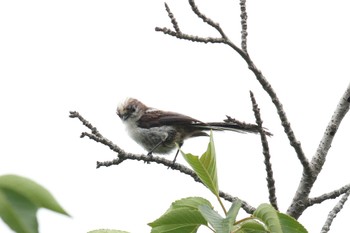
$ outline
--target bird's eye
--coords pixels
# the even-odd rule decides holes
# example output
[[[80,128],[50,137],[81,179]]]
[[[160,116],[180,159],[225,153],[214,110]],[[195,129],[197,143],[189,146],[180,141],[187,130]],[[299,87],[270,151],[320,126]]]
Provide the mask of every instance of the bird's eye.
[[[132,105],[128,105],[130,106],[126,106],[128,107],[126,108],[129,113],[131,113],[135,112],[135,107]]]

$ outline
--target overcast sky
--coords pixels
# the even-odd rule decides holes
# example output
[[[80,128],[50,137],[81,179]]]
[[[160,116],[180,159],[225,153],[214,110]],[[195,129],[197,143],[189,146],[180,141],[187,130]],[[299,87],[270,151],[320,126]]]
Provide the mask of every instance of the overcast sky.
[[[172,28],[162,1],[92,1],[65,0],[61,1],[0,1],[0,126],[0,174],[18,174],[32,179],[46,187],[74,218],[69,218],[44,210],[39,211],[40,232],[86,232],[94,229],[109,228],[135,232],[150,232],[146,224],[160,216],[174,200],[191,196],[201,196],[207,198],[220,210],[213,196],[200,184],[194,182],[191,178],[163,166],[133,161],[127,161],[118,166],[96,169],[96,161],[112,160],[116,155],[106,147],[85,138],[79,139],[81,132],[86,130],[79,121],[68,117],[70,110],[78,111],[105,136],[127,151],[134,153],[146,152],[128,137],[120,120],[115,113],[117,105],[127,97],[136,97],[152,107],[179,112],[204,121],[220,121],[228,115],[247,122],[254,122],[248,90],[254,91],[266,127],[275,135],[269,139],[280,211],[286,211],[293,197],[301,176],[301,166],[283,131],[273,105],[240,56],[227,46],[216,44],[200,44],[176,39],[154,31],[155,26]],[[300,1],[248,1],[248,50],[252,59],[274,88],[283,104],[295,133],[309,159],[313,156],[327,124],[350,80],[349,65],[350,46],[349,15],[350,3],[343,1]],[[262,152],[258,136],[227,133],[214,133],[217,153],[219,182],[220,189],[243,199],[255,207],[268,200]],[[350,119],[346,116],[335,138],[324,168],[310,195],[317,196],[349,183],[349,139]],[[205,1],[196,1],[199,9],[221,25],[225,32],[236,44],[240,44],[240,21],[239,2],[235,0]],[[217,32],[193,15],[187,1],[167,1],[183,32],[203,36],[218,36]],[[319,232],[328,213],[339,199],[310,207],[299,220],[311,232]],[[198,138],[186,142],[182,150],[200,155],[207,148],[208,138]],[[350,217],[350,203],[344,209],[334,221],[331,232],[342,232]],[[0,232],[11,232],[0,222]],[[204,228],[199,232],[209,232]],[[180,158],[179,163],[186,163]],[[243,210],[241,217],[246,216]]]

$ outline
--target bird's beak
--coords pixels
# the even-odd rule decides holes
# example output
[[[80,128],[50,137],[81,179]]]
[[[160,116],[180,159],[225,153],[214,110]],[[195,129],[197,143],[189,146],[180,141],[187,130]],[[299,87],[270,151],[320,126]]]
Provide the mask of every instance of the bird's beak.
[[[121,119],[124,121],[128,119],[130,115],[129,114],[125,114],[121,116]]]
[[[120,118],[120,119],[124,121],[128,119],[130,115],[130,114],[125,113],[117,112],[117,114]]]
[[[118,109],[117,112],[116,112],[120,119],[123,119],[123,115]]]

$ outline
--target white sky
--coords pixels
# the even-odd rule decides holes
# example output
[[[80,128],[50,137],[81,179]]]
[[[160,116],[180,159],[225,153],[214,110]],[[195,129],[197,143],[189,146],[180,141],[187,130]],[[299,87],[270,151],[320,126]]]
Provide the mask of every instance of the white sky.
[[[145,152],[127,136],[115,112],[117,104],[129,96],[138,98],[150,106],[180,112],[205,121],[220,121],[227,115],[249,122],[254,122],[249,96],[249,89],[254,92],[262,112],[264,125],[276,135],[269,140],[280,208],[283,212],[289,206],[301,176],[301,167],[287,140],[271,102],[243,61],[233,50],[224,45],[198,44],[173,38],[153,30],[157,26],[172,27],[162,1],[88,1],[68,0],[62,1],[0,1],[0,91],[1,121],[0,174],[13,173],[31,178],[46,187],[74,218],[69,218],[44,210],[39,211],[40,232],[84,232],[100,228],[111,228],[135,232],[150,232],[146,224],[160,216],[174,200],[190,196],[204,196],[218,206],[211,194],[205,188],[188,177],[159,165],[148,165],[141,162],[127,161],[119,166],[95,169],[96,161],[112,160],[115,156],[107,147],[87,139],[79,139],[80,133],[86,130],[77,119],[68,119],[69,111],[76,110],[98,128],[102,134],[129,152],[140,153]],[[338,102],[350,80],[349,68],[350,40],[349,27],[350,17],[349,13],[350,3],[343,1],[248,1],[248,49],[253,60],[274,87],[283,104],[296,135],[309,159],[314,154],[323,132]],[[213,134],[217,149],[219,180],[222,190],[245,200],[254,206],[268,201],[263,161],[259,139],[256,135],[242,135],[227,132]],[[323,170],[311,194],[317,196],[349,183],[349,133],[350,121],[347,115],[337,134]],[[201,11],[219,23],[234,42],[240,43],[240,14],[238,1],[227,0],[209,1],[198,0],[197,4]],[[168,3],[176,17],[183,32],[205,36],[216,36],[218,33],[193,15],[186,1],[169,0]],[[310,232],[319,232],[329,211],[337,201],[328,201],[306,211],[300,220]],[[188,140],[183,147],[184,151],[200,154],[206,149],[208,138]],[[334,221],[331,232],[342,232],[350,217],[350,203],[345,208]],[[10,232],[4,224],[0,222],[0,232]],[[199,232],[209,232],[204,228]]]

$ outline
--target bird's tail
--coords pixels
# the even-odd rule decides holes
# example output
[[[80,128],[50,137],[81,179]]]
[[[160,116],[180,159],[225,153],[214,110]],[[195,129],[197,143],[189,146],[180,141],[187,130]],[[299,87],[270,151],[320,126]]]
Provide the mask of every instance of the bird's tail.
[[[233,131],[241,133],[255,133],[255,134],[259,133],[259,128],[257,125],[240,122],[210,122],[206,123],[198,124],[194,127],[209,130],[223,131],[226,130]],[[263,128],[264,133],[269,136],[272,136],[272,132],[271,134],[266,128]]]

